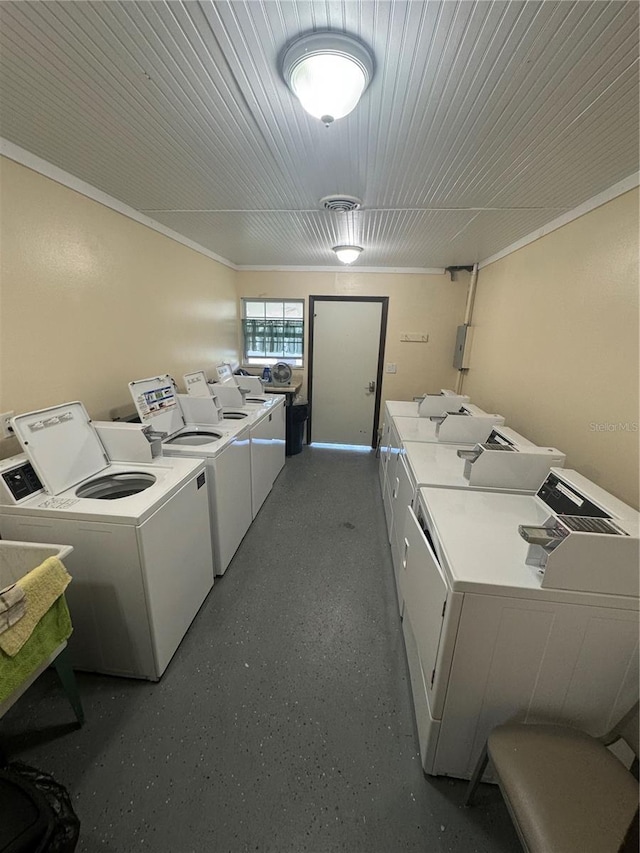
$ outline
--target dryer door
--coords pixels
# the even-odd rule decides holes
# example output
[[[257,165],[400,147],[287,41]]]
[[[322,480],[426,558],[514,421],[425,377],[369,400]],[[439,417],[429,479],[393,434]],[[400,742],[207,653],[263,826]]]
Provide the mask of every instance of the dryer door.
[[[404,602],[405,618],[409,618],[415,638],[433,718],[440,718],[444,699],[444,689],[439,696],[435,694],[436,668],[447,601],[450,592],[434,551],[425,537],[411,507],[406,519],[402,565],[400,572],[400,586]]]
[[[403,609],[403,599],[400,586],[405,535],[405,527],[410,505],[412,501],[415,488],[414,483],[409,473],[405,457],[401,455],[396,468],[397,474],[391,496],[392,504],[392,524],[390,532],[390,539],[392,560],[397,589],[400,613]]]

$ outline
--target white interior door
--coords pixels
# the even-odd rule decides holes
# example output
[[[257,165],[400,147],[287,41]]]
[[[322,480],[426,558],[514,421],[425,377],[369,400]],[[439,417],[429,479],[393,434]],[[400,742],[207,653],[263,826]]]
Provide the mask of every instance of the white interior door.
[[[319,297],[314,300],[313,335],[313,354],[311,392],[311,441],[318,442],[359,445],[371,445],[374,432],[374,425],[383,304],[379,301],[363,301],[323,300]]]

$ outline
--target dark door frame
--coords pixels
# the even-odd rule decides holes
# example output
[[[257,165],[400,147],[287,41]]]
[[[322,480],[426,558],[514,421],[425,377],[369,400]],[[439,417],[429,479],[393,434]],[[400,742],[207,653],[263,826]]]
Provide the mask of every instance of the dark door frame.
[[[332,295],[328,296],[316,295],[309,295],[309,347],[308,370],[308,386],[309,414],[307,424],[307,443],[311,445],[313,411],[312,409],[313,371],[314,345],[314,333],[315,301],[370,302],[382,304],[375,399],[374,414],[372,432],[371,447],[375,448],[377,444],[377,436],[381,399],[381,394],[386,336],[389,296],[342,296]]]

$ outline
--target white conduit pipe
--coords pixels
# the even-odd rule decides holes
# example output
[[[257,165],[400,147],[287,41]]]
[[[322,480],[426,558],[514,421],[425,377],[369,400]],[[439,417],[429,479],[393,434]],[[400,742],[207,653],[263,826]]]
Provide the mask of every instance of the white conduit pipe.
[[[478,264],[474,263],[471,275],[468,292],[464,318],[464,324],[468,326],[471,322],[478,275]],[[456,386],[456,393],[459,394],[462,392],[462,388],[465,371],[461,368],[458,372],[458,376]]]

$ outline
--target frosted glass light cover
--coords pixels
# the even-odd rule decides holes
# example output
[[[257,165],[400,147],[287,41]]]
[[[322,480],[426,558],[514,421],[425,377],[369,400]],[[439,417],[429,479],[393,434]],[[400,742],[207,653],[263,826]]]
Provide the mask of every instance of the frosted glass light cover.
[[[354,262],[359,256],[362,251],[362,247],[350,246],[340,246],[334,248],[334,251],[341,262],[347,264]]]
[[[367,80],[361,67],[348,57],[335,54],[309,56],[298,64],[294,69],[291,76],[291,87],[306,111],[316,118],[333,120],[346,116],[355,108],[367,84]]]
[[[288,45],[281,61],[282,76],[305,110],[328,125],[336,119],[345,116],[353,110],[372,79],[374,72],[374,58],[369,48],[358,39],[346,33],[327,31],[318,31],[301,36]]]

